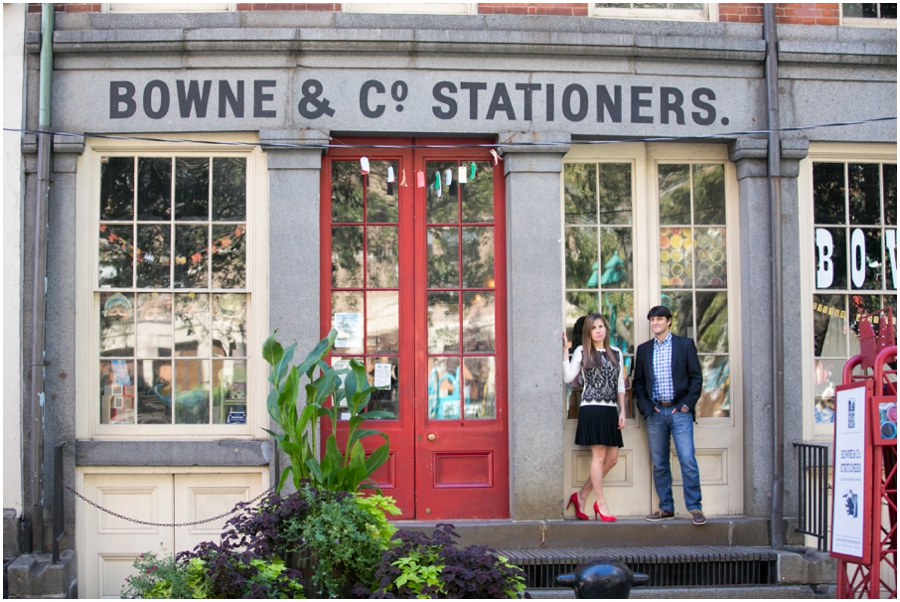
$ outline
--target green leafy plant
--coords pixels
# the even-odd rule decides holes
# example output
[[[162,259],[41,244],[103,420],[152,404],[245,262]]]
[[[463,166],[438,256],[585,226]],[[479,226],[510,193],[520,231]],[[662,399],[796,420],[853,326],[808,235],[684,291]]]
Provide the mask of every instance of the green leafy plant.
[[[375,494],[364,496],[358,495],[354,498],[357,505],[371,516],[373,522],[366,524],[369,532],[380,544],[382,548],[386,549],[395,544],[392,538],[397,531],[396,527],[390,523],[387,517],[388,514],[395,516],[400,515],[401,511],[392,497]]]
[[[126,598],[155,599],[183,599],[187,598],[200,599],[209,597],[209,581],[206,574],[204,561],[200,558],[180,559],[170,555],[161,558],[153,553],[140,554],[133,564],[138,574],[126,578],[126,582],[119,597]]]
[[[383,536],[391,530],[381,508],[385,507],[394,514],[400,514],[390,497],[361,503],[362,496],[340,492],[320,491],[307,487],[299,492],[307,501],[306,513],[291,516],[282,522],[283,537],[287,551],[315,558],[312,588],[325,597],[347,597],[350,586],[357,582],[374,585],[374,571],[390,541]]]
[[[394,561],[391,565],[400,569],[400,575],[394,579],[393,586],[399,590],[407,589],[419,599],[427,599],[436,593],[441,592],[442,584],[440,577],[444,567],[444,563],[436,564],[439,560],[436,551],[432,550],[428,551],[423,558],[419,551],[413,550],[406,556]]]
[[[369,386],[365,367],[358,360],[351,360],[349,371],[340,373],[324,361],[334,344],[338,332],[333,328],[328,335],[318,343],[299,366],[292,364],[296,343],[284,349],[272,334],[263,344],[263,357],[273,368],[268,380],[274,386],[267,399],[267,411],[281,429],[281,434],[265,429],[287,455],[291,463],[282,474],[275,492],[280,492],[288,476],[292,474],[294,487],[298,490],[302,481],[308,480],[313,487],[332,491],[356,492],[361,488],[378,488],[369,478],[388,458],[389,445],[387,436],[378,430],[362,427],[364,420],[372,418],[393,418],[393,413],[381,411],[365,411],[375,387]],[[342,452],[337,443],[337,427],[343,401],[349,414],[346,446]],[[321,460],[316,456],[319,419],[328,417],[331,428]],[[381,436],[386,442],[366,456],[361,440],[371,436]],[[297,404],[302,374],[307,377],[305,406],[299,409]]]

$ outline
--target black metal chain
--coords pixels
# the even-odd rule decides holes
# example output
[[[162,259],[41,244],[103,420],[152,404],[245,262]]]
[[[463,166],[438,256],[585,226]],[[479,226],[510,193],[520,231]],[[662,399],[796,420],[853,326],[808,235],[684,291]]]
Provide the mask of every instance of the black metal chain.
[[[103,512],[126,521],[148,526],[161,527],[181,527],[190,526],[208,523],[224,518],[236,512],[237,508],[217,516],[202,520],[182,523],[156,523],[130,518],[112,511],[101,506],[78,492],[60,479],[60,484],[66,489],[85,502]],[[274,488],[270,488],[262,493],[252,500],[246,503],[251,504],[268,494],[274,492]]]

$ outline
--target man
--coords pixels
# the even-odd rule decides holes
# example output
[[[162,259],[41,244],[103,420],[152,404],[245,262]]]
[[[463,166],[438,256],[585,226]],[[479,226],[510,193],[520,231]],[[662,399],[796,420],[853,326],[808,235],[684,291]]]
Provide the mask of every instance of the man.
[[[672,320],[671,310],[663,306],[655,306],[648,313],[649,325],[654,338],[638,347],[633,380],[633,390],[640,411],[646,420],[653,470],[654,484],[660,500],[659,510],[645,518],[650,522],[674,519],[674,507],[670,461],[670,435],[674,441],[682,473],[684,501],[695,525],[707,523],[702,511],[699,473],[694,450],[693,434],[694,408],[702,392],[702,373],[695,344],[692,339],[674,335],[670,331]]]

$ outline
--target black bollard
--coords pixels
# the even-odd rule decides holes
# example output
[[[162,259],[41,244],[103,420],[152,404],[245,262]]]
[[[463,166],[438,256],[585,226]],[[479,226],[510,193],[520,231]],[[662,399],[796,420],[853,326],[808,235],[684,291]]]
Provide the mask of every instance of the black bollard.
[[[578,565],[573,573],[557,575],[557,585],[574,588],[576,599],[627,599],[633,585],[645,585],[649,583],[649,576],[644,574],[634,574],[628,566],[618,560],[605,558],[594,560]]]

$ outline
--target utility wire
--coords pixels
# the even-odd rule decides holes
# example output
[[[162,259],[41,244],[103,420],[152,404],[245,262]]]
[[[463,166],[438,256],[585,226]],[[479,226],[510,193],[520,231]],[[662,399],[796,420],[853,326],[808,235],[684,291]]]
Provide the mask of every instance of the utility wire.
[[[889,116],[854,121],[830,123],[770,129],[736,131],[713,134],[685,136],[648,137],[602,140],[574,140],[570,142],[517,142],[513,141],[476,144],[392,144],[388,143],[362,144],[334,143],[334,138],[328,136],[331,142],[313,143],[206,141],[193,139],[148,137],[128,135],[66,132],[35,129],[11,128],[4,127],[3,131],[31,134],[49,134],[60,136],[170,143],[182,143],[249,147],[315,149],[440,149],[518,147],[545,147],[579,145],[596,145],[643,142],[688,141],[706,140],[742,136],[760,136],[775,132],[792,132],[837,127],[843,127],[895,120],[897,116]]]

